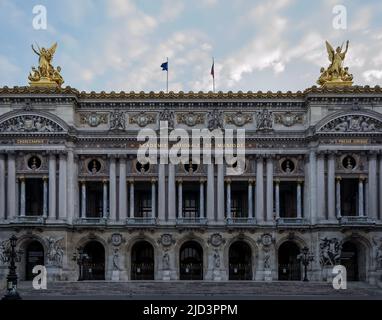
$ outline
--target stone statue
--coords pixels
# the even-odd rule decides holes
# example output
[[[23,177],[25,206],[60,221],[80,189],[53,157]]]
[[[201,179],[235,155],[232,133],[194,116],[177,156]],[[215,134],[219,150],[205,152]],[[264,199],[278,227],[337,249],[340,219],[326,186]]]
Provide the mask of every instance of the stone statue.
[[[44,48],[39,48],[39,46],[37,51],[32,44],[32,49],[39,57],[39,64],[38,68],[32,67],[32,71],[28,77],[31,86],[46,86],[61,87],[64,81],[60,73],[61,69],[60,67],[54,68],[51,63],[52,63],[53,57],[57,48],[57,43],[55,43],[48,49]]]
[[[352,85],[353,76],[349,72],[348,67],[343,67],[343,63],[349,46],[349,41],[346,42],[346,47],[343,52],[342,47],[337,47],[335,51],[332,46],[326,40],[326,47],[328,55],[328,58],[331,63],[327,69],[321,67],[321,74],[317,82],[319,85],[323,86],[328,84],[339,85]]]
[[[119,252],[118,248],[114,248],[113,257],[113,270],[120,271],[119,262]]]
[[[117,110],[116,110],[110,113],[110,129],[113,130],[125,130],[126,124],[125,116],[124,112]]]
[[[273,116],[272,112],[267,109],[263,109],[262,111],[257,112],[257,129],[260,130],[271,130],[273,127]]]
[[[170,268],[170,257],[168,253],[166,251],[163,256],[162,263],[163,261],[163,269],[165,270],[169,270]]]
[[[219,253],[217,249],[215,249],[214,252],[213,256],[214,260],[214,267],[218,269],[220,268],[220,257]]]
[[[324,238],[320,244],[320,263],[323,267],[328,265],[333,266],[337,264],[340,258],[341,254],[341,245],[338,239],[337,238],[327,239],[329,238]]]
[[[160,112],[159,119],[161,121],[167,121],[168,127],[170,130],[174,129],[174,112],[169,110],[170,109],[165,108],[164,110]]]
[[[223,112],[216,109],[215,109],[212,111],[208,112],[208,129],[211,130],[218,129],[223,127]]]
[[[47,238],[48,244],[48,254],[47,252],[48,263],[55,266],[62,266],[62,260],[64,253],[63,249],[61,248],[59,244],[63,237],[57,238],[59,239],[54,239],[53,237],[49,237]]]

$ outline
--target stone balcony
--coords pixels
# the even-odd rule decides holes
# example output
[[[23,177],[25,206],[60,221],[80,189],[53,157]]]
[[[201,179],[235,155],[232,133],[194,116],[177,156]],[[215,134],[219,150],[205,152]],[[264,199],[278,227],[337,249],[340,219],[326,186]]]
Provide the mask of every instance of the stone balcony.
[[[45,224],[47,218],[41,215],[37,216],[18,216],[11,222],[18,224]]]
[[[182,217],[184,218],[179,218],[176,220],[176,224],[179,225],[206,225],[207,223],[207,219],[205,218],[198,217],[188,218]]]
[[[87,217],[83,218],[79,218],[75,220],[74,220],[73,224],[82,225],[106,225],[107,223],[107,218],[101,217]]]
[[[127,222],[128,225],[142,226],[142,225],[146,226],[147,225],[156,225],[157,223],[157,218],[149,217],[135,217],[133,218],[127,218],[126,222]]]
[[[306,219],[302,218],[281,218],[281,217],[276,220],[276,225],[279,226],[297,226],[306,225],[307,223]]]
[[[243,217],[234,217],[232,218],[227,218],[226,221],[227,225],[232,226],[243,226],[254,225],[256,222],[257,221],[253,218]]]
[[[375,220],[369,217],[365,216],[342,216],[339,220],[341,225],[368,225],[375,224]]]

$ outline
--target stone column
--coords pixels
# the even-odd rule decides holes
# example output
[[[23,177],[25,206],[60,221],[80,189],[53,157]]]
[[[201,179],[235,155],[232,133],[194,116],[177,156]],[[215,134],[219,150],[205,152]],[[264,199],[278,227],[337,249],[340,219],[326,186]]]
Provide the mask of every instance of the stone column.
[[[364,216],[364,181],[365,179],[362,175],[359,179],[358,190],[358,216]]]
[[[21,217],[25,217],[26,215],[26,193],[25,182],[25,178],[24,176],[20,176],[19,178],[20,188],[20,215]]]
[[[151,181],[151,203],[152,207],[151,212],[151,216],[154,220],[156,216],[156,181],[157,180],[153,179]]]
[[[204,179],[200,179],[200,190],[199,205],[200,209],[199,209],[200,214],[200,218],[204,218],[204,210],[205,212],[204,205]]]
[[[225,195],[224,188],[224,164],[217,164],[217,220],[221,222],[224,221],[225,214],[224,209],[224,197],[225,199],[224,193]]]
[[[381,154],[379,161],[379,198],[379,219],[382,220],[382,156]]]
[[[108,186],[107,181],[105,178],[103,181],[103,218],[107,219],[108,217]]]
[[[266,186],[266,218],[268,222],[272,222],[274,220],[273,217],[273,157],[269,156],[266,161],[266,173],[267,177]]]
[[[158,164],[158,217],[160,221],[165,221],[166,201],[166,197],[165,199],[166,194],[165,185],[165,165],[163,164]]]
[[[341,178],[342,177],[338,176],[336,178],[336,211],[337,219],[341,218]]]
[[[117,196],[116,191],[117,193],[116,178],[116,160],[114,156],[110,156],[110,162],[109,183],[109,219],[113,221],[117,220],[116,219],[117,207]]]
[[[175,165],[170,163],[168,166],[169,173],[168,174],[168,220],[171,222],[175,222],[176,218],[176,203],[175,205],[176,199],[176,195],[175,174]]]
[[[314,150],[311,150],[309,154],[309,162],[310,180],[309,178],[310,186],[310,195],[311,203],[310,207],[311,215],[311,223],[315,225],[317,218],[317,197],[316,199],[317,193],[317,179],[316,175],[317,173],[316,158],[316,154]]]
[[[45,219],[48,215],[48,178],[49,177],[45,176],[43,178],[43,216]]]
[[[230,219],[232,215],[231,214],[231,180],[229,179],[227,179],[226,184],[226,202],[227,200],[226,207],[226,218],[229,219]]]
[[[74,217],[75,207],[75,182],[77,178],[76,176],[75,178],[76,171],[74,161],[74,154],[72,149],[68,150],[67,161],[67,175],[68,173],[67,182],[67,211],[68,209],[67,216],[67,221],[70,225],[72,222]]]
[[[56,155],[50,153],[49,158],[49,212],[48,214],[50,218],[54,219],[57,217],[56,214]]]
[[[263,191],[264,187],[263,168],[263,158],[259,157],[256,162],[256,218],[257,222],[262,223],[264,220],[264,196]]]
[[[367,215],[372,218],[376,220],[378,219],[378,204],[377,197],[378,197],[377,193],[378,189],[377,178],[377,158],[376,154],[370,154],[369,158],[368,173],[368,210]]]
[[[127,218],[127,191],[126,170],[126,159],[122,156],[119,160],[119,220],[123,222],[125,222]]]
[[[81,183],[81,218],[86,218],[86,185],[86,181],[82,180]]]
[[[6,202],[5,193],[5,158],[3,154],[0,154],[0,220],[4,220],[6,216],[5,209],[5,200]]]
[[[135,216],[135,207],[134,192],[135,194],[134,185],[134,180],[131,179],[129,182],[130,182],[130,190],[129,188],[130,196],[129,200],[130,208],[130,218],[134,218]]]
[[[16,216],[16,176],[15,155],[13,154],[8,154],[7,169],[8,173],[7,180],[7,219],[14,219]]]
[[[281,180],[277,179],[275,181],[275,206],[276,216],[276,220],[280,218],[280,181]]]
[[[302,218],[302,194],[301,187],[302,181],[298,180],[297,183],[297,218]]]
[[[335,155],[331,152],[328,157],[328,166],[327,185],[328,213],[328,219],[331,220],[336,220],[335,196],[336,191],[335,190]]]
[[[325,207],[325,174],[324,170],[325,158],[324,154],[320,153],[319,153],[317,157],[317,217],[318,221],[321,221],[326,219]]]
[[[215,220],[215,211],[214,213],[215,203],[214,184],[215,184],[214,180],[214,164],[212,163],[207,165],[207,219],[211,222]]]
[[[68,192],[67,183],[67,161],[66,156],[64,153],[60,153],[59,158],[59,209],[58,207],[59,215],[59,219],[64,220],[67,218],[67,190]]]
[[[248,180],[248,218],[251,219],[253,218],[253,180],[249,179],[251,180]]]
[[[178,217],[181,219],[183,216],[183,194],[182,181],[180,178],[178,181]]]

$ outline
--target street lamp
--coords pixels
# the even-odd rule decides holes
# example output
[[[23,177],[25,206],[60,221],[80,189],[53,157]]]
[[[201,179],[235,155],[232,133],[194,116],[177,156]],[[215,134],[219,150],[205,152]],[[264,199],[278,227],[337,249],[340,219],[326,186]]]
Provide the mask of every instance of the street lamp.
[[[21,298],[17,290],[17,281],[18,279],[16,271],[16,266],[15,262],[19,262],[22,251],[17,251],[15,250],[17,239],[13,234],[9,240],[10,246],[5,250],[6,262],[10,261],[9,268],[9,272],[7,276],[7,291],[2,300],[20,300]]]
[[[299,254],[297,258],[301,261],[304,267],[304,277],[303,281],[309,281],[307,275],[307,268],[310,262],[314,259],[312,254],[309,253],[309,251],[308,247],[304,247],[301,254]]]
[[[85,260],[88,260],[88,254],[84,253],[83,248],[84,247],[78,247],[77,250],[78,251],[73,254],[73,260],[76,261],[79,267],[79,276],[78,281],[80,281],[84,280],[84,272],[83,268]]]

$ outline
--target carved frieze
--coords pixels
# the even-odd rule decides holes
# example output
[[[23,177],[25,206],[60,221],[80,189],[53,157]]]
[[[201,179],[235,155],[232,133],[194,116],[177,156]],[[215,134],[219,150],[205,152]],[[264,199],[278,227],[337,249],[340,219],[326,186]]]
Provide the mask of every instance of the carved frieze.
[[[22,116],[17,116],[9,119],[5,121],[0,124],[0,132],[39,132],[43,133],[50,132],[61,132],[65,130],[59,125],[51,120],[41,116],[35,115],[20,115]]]
[[[105,113],[101,113],[90,112],[86,113],[80,113],[80,123],[89,125],[91,127],[96,127],[102,124],[107,124],[108,120],[108,115]]]
[[[332,120],[323,126],[319,131],[326,132],[382,132],[382,122],[376,119],[363,115],[346,115]]]
[[[204,115],[200,113],[190,112],[186,113],[183,113],[177,114],[177,122],[180,124],[185,124],[188,126],[192,127],[198,124],[203,124],[205,120]]]
[[[140,112],[140,113],[133,115],[130,117],[129,122],[131,124],[136,124],[140,127],[144,127],[148,125],[148,124],[152,124],[156,122],[156,117],[155,115],[143,112]]]
[[[159,116],[159,120],[162,121],[167,121],[168,125],[168,127],[170,130],[174,128],[174,113],[173,111],[166,108],[160,112]]]
[[[257,112],[256,114],[256,118],[257,130],[272,130],[273,128],[273,113],[267,109],[263,109],[263,110]]]
[[[113,130],[125,130],[126,128],[126,121],[125,114],[123,111],[119,110],[115,110],[110,113],[110,129]]]
[[[289,127],[293,126],[297,124],[303,124],[304,122],[304,114],[302,113],[298,113],[287,112],[283,113],[275,113],[274,116],[274,120],[276,124],[279,124]]]
[[[223,128],[223,112],[217,109],[215,109],[212,111],[208,112],[207,118],[208,116],[208,129],[211,130],[217,129],[220,128],[220,129]]]
[[[229,124],[233,124],[240,127],[243,126],[248,123],[253,121],[253,119],[252,115],[244,113],[243,114],[240,110],[239,112],[232,114],[227,114],[225,118],[226,123]]]

